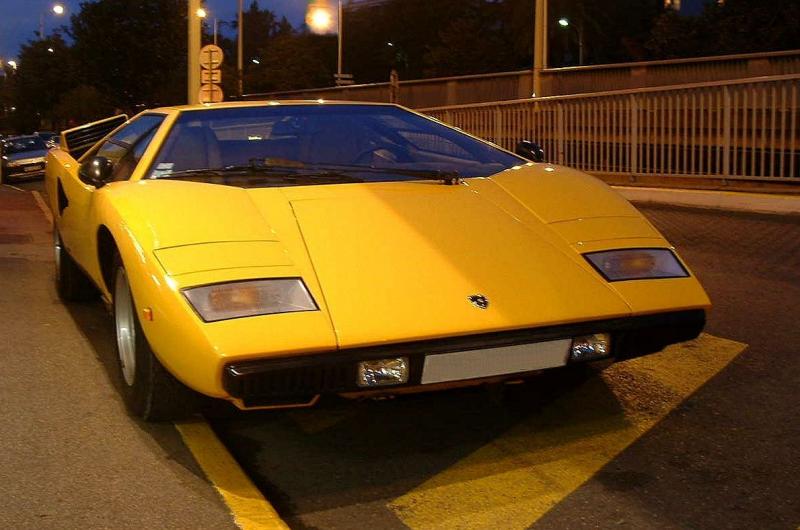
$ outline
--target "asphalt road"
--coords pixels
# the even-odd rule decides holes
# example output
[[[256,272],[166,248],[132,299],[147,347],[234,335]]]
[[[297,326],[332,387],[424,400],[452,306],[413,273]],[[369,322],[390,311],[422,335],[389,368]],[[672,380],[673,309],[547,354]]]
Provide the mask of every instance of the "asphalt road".
[[[707,288],[715,306],[704,338],[696,344],[605,369],[546,373],[527,384],[412,396],[386,401],[329,400],[309,411],[214,415],[208,420],[247,472],[292,528],[607,528],[797,528],[800,524],[800,420],[795,399],[800,377],[800,218],[649,207],[641,209],[674,243]],[[0,369],[0,412],[6,426],[0,444],[0,527],[28,528],[226,528],[232,525],[225,509],[170,426],[146,426],[128,418],[114,390],[113,341],[100,304],[62,306],[52,290],[49,242],[36,212],[20,197],[18,212],[0,211],[0,311],[3,315],[0,351],[7,362]],[[20,184],[20,188],[37,189],[41,184]]]
[[[0,360],[0,478],[0,529],[77,529],[100,528],[129,529],[235,528],[226,506],[208,483],[172,425],[143,424],[128,417],[116,389],[118,383],[110,321],[100,303],[63,306],[56,295],[53,282],[52,242],[49,225],[30,193],[0,185]],[[22,190],[41,189],[40,181],[14,185]]]

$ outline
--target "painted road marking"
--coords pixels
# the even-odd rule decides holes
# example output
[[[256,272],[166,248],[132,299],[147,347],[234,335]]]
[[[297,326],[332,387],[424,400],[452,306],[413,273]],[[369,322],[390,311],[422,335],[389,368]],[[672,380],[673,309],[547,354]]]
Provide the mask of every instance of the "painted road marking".
[[[527,528],[590,478],[617,455],[660,421],[672,410],[721,370],[746,348],[744,344],[704,334],[697,340],[667,348],[664,352],[610,366],[605,371],[546,407],[541,414],[533,416],[406,494],[392,501],[388,506],[409,528],[470,528],[503,529]]]
[[[219,493],[231,511],[237,526],[244,530],[288,529],[287,525],[282,521],[275,510],[245,474],[238,464],[205,421],[196,421],[176,423],[176,427],[189,449],[209,480]]]
[[[49,208],[39,192],[35,190],[32,193],[37,205],[43,213],[47,220],[52,226],[53,218]]]

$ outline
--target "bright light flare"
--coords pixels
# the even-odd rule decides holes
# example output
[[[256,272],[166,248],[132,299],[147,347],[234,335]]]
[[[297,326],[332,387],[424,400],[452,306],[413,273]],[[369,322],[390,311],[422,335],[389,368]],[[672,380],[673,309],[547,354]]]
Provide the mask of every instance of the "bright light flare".
[[[309,6],[306,16],[306,22],[308,26],[314,33],[321,34],[328,33],[335,29],[335,22],[333,8],[326,2],[317,2]]]
[[[566,18],[561,18],[558,20],[558,24],[562,27],[568,27],[570,24],[569,20]]]
[[[198,8],[196,12],[196,16],[199,18],[204,19],[207,17],[207,13],[206,9],[202,8]]]
[[[12,69],[16,70],[18,66],[18,64],[16,61],[12,60],[7,63]]]
[[[53,13],[60,16],[64,14],[65,13],[65,9],[63,5],[59,4],[55,4],[52,8]]]

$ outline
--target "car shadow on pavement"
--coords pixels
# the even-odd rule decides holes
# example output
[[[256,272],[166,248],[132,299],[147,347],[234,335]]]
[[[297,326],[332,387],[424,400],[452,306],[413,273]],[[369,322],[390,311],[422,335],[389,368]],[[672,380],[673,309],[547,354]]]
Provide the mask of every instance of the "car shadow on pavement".
[[[522,384],[489,386],[404,396],[389,400],[365,400],[327,399],[310,409],[240,413],[209,419],[216,432],[265,495],[292,527],[305,527],[302,515],[375,502],[381,506],[417,487],[517,426],[549,434],[503,445],[504,459],[513,468],[516,456],[531,451],[533,443],[542,449],[589,435],[628,427],[621,404],[594,367],[584,366],[541,373]],[[561,415],[562,398],[579,388],[594,400],[586,413],[564,410]],[[496,473],[498,462],[486,462],[493,470],[482,470],[480,465],[469,471],[479,479],[482,473]]]
[[[79,330],[90,343],[97,359],[106,371],[109,382],[117,393],[115,398],[120,400],[120,406],[124,412],[124,405],[119,394],[122,383],[115,345],[115,340],[111,317],[100,300],[83,303],[68,303],[64,304],[69,314]],[[177,463],[205,481],[205,474],[198,466],[184,444],[179,434],[172,423],[148,423],[129,415],[130,421],[136,423],[142,436],[149,441],[155,442],[159,451],[167,458]]]

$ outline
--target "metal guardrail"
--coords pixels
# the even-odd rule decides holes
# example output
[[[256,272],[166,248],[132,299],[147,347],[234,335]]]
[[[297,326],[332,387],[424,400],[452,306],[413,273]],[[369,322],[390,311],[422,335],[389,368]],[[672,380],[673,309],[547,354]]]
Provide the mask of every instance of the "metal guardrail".
[[[543,83],[544,95],[559,95],[654,87],[792,74],[800,73],[800,50],[689,58],[548,69],[543,71]]]
[[[597,174],[719,177],[725,179],[800,180],[800,74],[741,80],[566,96],[558,96],[503,102],[419,109],[425,113],[472,134],[489,140],[512,151],[519,140],[528,139],[540,143],[551,161]]]
[[[546,69],[542,71],[543,95],[555,95],[589,93],[617,90],[800,73],[800,50],[756,53],[722,56]],[[450,77],[399,81],[399,103],[412,108],[418,108],[511,100],[530,97],[532,93],[532,70]],[[323,99],[386,102],[390,100],[389,82],[359,85],[246,95],[245,99]]]

